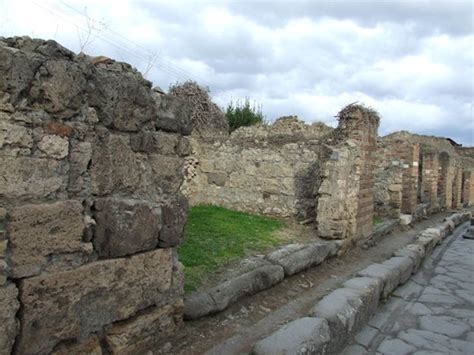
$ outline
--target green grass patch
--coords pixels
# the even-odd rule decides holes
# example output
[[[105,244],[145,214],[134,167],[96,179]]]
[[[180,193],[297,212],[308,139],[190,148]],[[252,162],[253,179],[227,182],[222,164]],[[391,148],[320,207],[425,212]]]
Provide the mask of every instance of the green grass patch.
[[[373,220],[373,224],[374,226],[379,224],[382,223],[383,223],[383,219],[382,219],[379,217],[374,216]]]
[[[231,262],[244,257],[250,252],[264,250],[270,247],[279,245],[282,241],[274,232],[285,226],[284,222],[277,219],[229,210],[221,207],[206,205],[201,205],[190,208],[188,215],[188,220],[185,230],[185,242],[178,247],[179,258],[185,267],[184,271],[185,279],[185,292],[195,291],[208,276],[219,268]]]

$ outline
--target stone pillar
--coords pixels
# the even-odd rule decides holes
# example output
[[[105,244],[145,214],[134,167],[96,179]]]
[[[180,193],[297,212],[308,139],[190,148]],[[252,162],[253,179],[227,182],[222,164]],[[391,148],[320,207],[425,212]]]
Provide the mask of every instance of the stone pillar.
[[[415,212],[417,204],[418,185],[419,163],[419,144],[414,144],[411,146],[407,146],[403,157],[404,164],[403,166],[404,170],[403,177],[403,190],[402,209],[402,213],[412,214]]]
[[[452,163],[449,154],[445,152],[441,152],[438,156],[438,199],[440,207],[445,208],[450,208],[452,204],[452,179],[453,170],[451,165]]]
[[[471,206],[474,205],[474,171],[468,170],[467,170],[463,172],[463,182],[462,201],[463,205],[467,206]]]
[[[454,170],[453,181],[453,188],[452,207],[456,209],[458,209],[462,207],[461,201],[462,197],[462,168],[458,166],[456,166]]]
[[[358,146],[359,152],[359,156],[356,162],[358,178],[358,186],[357,201],[355,217],[355,239],[361,239],[369,237],[372,233],[373,229],[374,205],[374,166],[376,147],[376,140],[379,123],[379,118],[377,114],[371,110],[366,109],[357,105],[349,106],[342,110],[339,115],[340,120],[338,128],[346,140],[350,140],[355,141]],[[348,176],[349,179],[357,177]]]
[[[422,202],[425,203],[427,202],[430,203],[430,209],[436,208],[438,204],[437,194],[438,184],[437,185],[438,177],[438,158],[436,153],[432,152],[424,152],[423,155],[422,185]]]

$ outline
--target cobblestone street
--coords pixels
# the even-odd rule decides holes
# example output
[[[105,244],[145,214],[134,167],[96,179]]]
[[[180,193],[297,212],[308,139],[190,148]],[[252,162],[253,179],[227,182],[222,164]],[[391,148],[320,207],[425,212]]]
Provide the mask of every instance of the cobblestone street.
[[[465,227],[453,235],[451,241],[437,248],[432,257],[427,260],[421,270],[409,281],[394,292],[394,296],[386,304],[382,306],[366,327],[354,337],[353,344],[346,348],[343,354],[418,354],[474,354],[474,241],[461,238]]]

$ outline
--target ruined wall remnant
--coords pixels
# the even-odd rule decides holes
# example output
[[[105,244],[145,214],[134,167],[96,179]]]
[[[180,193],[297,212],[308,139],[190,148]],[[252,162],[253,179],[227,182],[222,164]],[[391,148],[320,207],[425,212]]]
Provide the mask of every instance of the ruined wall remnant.
[[[347,106],[338,113],[339,124],[326,141],[326,145],[331,151],[329,158],[323,166],[324,176],[318,192],[317,207],[317,223],[318,233],[321,237],[334,239],[360,239],[369,237],[372,233],[373,227],[374,205],[374,154],[376,150],[376,141],[379,119],[377,112],[357,104]]]
[[[377,217],[382,218],[398,219],[401,213],[402,201],[403,177],[403,163],[393,149],[391,142],[383,139],[377,139],[377,150],[374,173],[375,177],[374,194],[374,212]]]
[[[216,204],[239,210],[276,215],[314,223],[321,237],[335,239],[366,237],[372,233],[373,207],[373,157],[379,117],[361,106],[353,105],[341,112],[339,127],[335,130],[320,123],[308,125],[291,116],[281,118],[273,124],[239,128],[228,137],[212,137],[192,136],[193,155],[187,161],[185,182],[182,189],[192,204]]]
[[[152,345],[159,349],[166,337],[178,327],[182,318],[182,266],[178,261],[174,247],[182,241],[188,200],[179,192],[182,183],[184,158],[189,153],[190,111],[179,98],[153,92],[150,83],[129,65],[112,61],[95,65],[89,57],[75,55],[55,42],[22,38],[1,38],[0,46],[0,354],[8,354],[14,346],[16,354],[75,353],[100,353],[102,345],[112,354],[140,353]]]
[[[466,181],[474,169],[474,156],[472,148],[455,146],[447,139],[440,137],[424,136],[402,131],[393,133],[380,139],[383,143],[384,148],[378,150],[379,162],[388,161],[394,158],[394,156],[398,157],[404,167],[404,174],[402,191],[403,201],[402,213],[414,214],[421,204],[426,205],[429,213],[439,209],[454,208],[459,208],[464,205],[474,202],[469,195],[469,187]],[[383,194],[384,190],[383,184],[376,184],[376,196]],[[379,168],[376,173],[378,181],[386,181],[385,177]],[[389,207],[384,202],[382,206]]]
[[[229,126],[224,114],[216,104],[211,99],[207,90],[191,80],[184,83],[173,85],[170,89],[169,93],[170,95],[186,101],[191,110],[190,120],[193,128],[193,136],[201,136],[214,138],[219,137],[227,137],[229,129]]]
[[[463,180],[462,184],[463,188],[462,193],[462,204],[466,206],[470,206],[474,205],[474,171],[465,171],[463,174]]]
[[[319,164],[320,140],[329,133],[332,129],[322,124],[307,125],[293,117],[278,119],[273,125],[243,127],[235,131],[227,138],[218,137],[206,138],[192,134],[193,155],[188,159],[186,169],[187,173],[183,191],[188,197],[192,205],[202,203],[219,205],[238,210],[296,218],[302,220],[315,217],[315,195],[314,186],[317,182],[320,169]]]

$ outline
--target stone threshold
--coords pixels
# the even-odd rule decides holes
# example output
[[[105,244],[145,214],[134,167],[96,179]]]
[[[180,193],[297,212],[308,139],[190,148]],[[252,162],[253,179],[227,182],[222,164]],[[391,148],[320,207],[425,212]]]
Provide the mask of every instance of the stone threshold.
[[[398,286],[407,282],[411,276],[416,274],[423,260],[432,254],[436,246],[442,243],[444,239],[453,233],[456,227],[467,221],[472,217],[470,212],[452,214],[438,227],[426,229],[419,233],[414,243],[408,245],[394,252],[394,256],[382,263],[375,263],[358,272],[356,277],[345,282],[342,288],[337,289],[330,293],[318,302],[310,311],[307,317],[297,319],[287,324],[272,334],[256,343],[253,348],[253,353],[257,355],[282,354],[337,354],[347,345],[348,341],[364,327],[377,309],[380,301],[387,298],[394,293]],[[435,253],[439,255],[439,248]]]
[[[252,295],[276,285],[288,277],[320,264],[327,259],[336,255],[341,246],[341,241],[321,241],[304,244],[298,243],[286,245],[266,255],[245,259],[236,267],[236,271],[216,286],[206,291],[194,292],[184,298],[184,319],[192,320],[223,311],[243,297]]]

